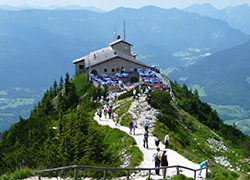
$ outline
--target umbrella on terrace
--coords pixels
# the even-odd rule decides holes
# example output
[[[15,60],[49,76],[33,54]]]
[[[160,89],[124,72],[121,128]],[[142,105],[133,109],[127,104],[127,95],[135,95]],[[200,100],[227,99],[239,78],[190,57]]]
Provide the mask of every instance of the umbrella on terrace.
[[[156,88],[157,89],[161,88],[162,87],[158,85],[154,87]]]
[[[109,76],[105,74],[100,74],[103,78],[107,78]]]

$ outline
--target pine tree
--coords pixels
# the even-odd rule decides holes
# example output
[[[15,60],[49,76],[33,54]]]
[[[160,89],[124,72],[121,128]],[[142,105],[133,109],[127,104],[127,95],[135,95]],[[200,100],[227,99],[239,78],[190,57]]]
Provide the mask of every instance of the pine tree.
[[[58,91],[61,91],[63,89],[64,83],[62,76],[61,75],[60,79]]]
[[[54,80],[53,86],[52,90],[53,88],[53,93],[54,97],[57,96],[58,92],[57,82],[58,81]]]

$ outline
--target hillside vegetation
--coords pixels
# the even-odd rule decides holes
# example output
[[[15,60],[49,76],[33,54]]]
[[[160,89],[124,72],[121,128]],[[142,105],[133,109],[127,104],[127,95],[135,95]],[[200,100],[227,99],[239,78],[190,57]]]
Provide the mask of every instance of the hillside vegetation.
[[[127,153],[132,156],[129,167],[135,167],[139,165],[142,160],[142,155],[135,143],[134,139],[123,132],[106,127],[99,126],[93,119],[94,114],[96,110],[102,104],[90,102],[90,97],[96,98],[102,96],[107,96],[107,88],[96,88],[90,83],[86,81],[86,75],[83,74],[75,78],[70,81],[67,73],[66,78],[58,84],[55,82],[51,88],[46,91],[41,101],[33,109],[29,118],[27,120],[20,117],[19,122],[12,125],[10,129],[4,132],[0,144],[0,174],[7,179],[18,169],[28,168],[33,169],[45,169],[80,164],[96,166],[113,167],[118,167],[123,164],[120,152],[125,149]],[[215,179],[245,179],[247,175],[249,159],[248,158],[250,151],[250,138],[231,126],[224,125],[222,121],[214,110],[206,103],[201,102],[195,90],[194,94],[188,89],[186,85],[180,86],[175,82],[171,82],[173,90],[178,102],[177,106],[172,100],[168,92],[156,91],[152,93],[153,100],[152,106],[159,110],[158,120],[153,133],[158,135],[163,140],[166,131],[169,132],[171,140],[170,148],[175,150],[191,160],[198,163],[207,158],[210,158],[212,162],[211,172]],[[131,103],[130,96],[133,95],[129,91],[128,94],[123,96],[127,101],[122,100],[122,109],[127,109]],[[103,172],[97,171],[84,172],[81,176],[92,176],[98,178],[102,177]],[[222,158],[229,163],[227,168],[224,167],[217,162],[217,158]],[[108,175],[111,177],[125,175],[127,172],[113,172]],[[226,168],[234,169],[241,172],[236,172],[230,171]],[[49,176],[60,176],[60,174],[46,174]],[[120,113],[126,114],[126,111]]]

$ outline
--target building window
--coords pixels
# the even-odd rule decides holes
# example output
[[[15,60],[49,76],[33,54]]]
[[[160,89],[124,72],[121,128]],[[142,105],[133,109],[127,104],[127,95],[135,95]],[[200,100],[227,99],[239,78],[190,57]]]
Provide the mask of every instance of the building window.
[[[111,72],[115,72],[115,68],[113,68],[112,67]]]
[[[107,68],[104,68],[104,72],[107,72]]]
[[[79,69],[84,69],[84,65],[79,65]]]

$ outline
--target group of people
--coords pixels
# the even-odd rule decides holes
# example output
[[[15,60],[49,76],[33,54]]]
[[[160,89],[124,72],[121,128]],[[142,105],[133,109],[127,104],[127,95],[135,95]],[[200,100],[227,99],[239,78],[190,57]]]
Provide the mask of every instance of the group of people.
[[[137,122],[135,117],[132,121],[131,119],[128,125],[129,127],[129,134],[133,135],[132,134],[132,132],[135,136],[135,130],[137,127]]]
[[[101,121],[102,115],[103,112],[105,119],[107,118],[107,114],[109,119],[113,118],[112,117],[112,114],[113,102],[111,98],[109,97],[107,97],[106,100],[106,108],[105,106],[102,113],[102,108],[99,108],[97,112],[97,114],[99,118],[100,122]],[[116,126],[117,124],[119,119],[118,116],[117,112],[115,112],[113,116],[115,123]],[[104,104],[103,103],[105,102],[100,100],[100,103]],[[103,99],[102,97],[101,99]]]

